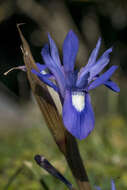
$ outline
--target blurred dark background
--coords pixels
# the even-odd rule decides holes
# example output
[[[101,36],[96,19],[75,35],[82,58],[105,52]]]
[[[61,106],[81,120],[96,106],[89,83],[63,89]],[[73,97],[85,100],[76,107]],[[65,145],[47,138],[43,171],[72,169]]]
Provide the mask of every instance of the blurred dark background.
[[[112,45],[114,50],[111,56],[111,61],[110,65],[115,64],[120,66],[113,78],[119,85],[121,90],[119,95],[112,92],[103,87],[99,88],[92,93],[92,102],[94,107],[96,118],[96,128],[92,135],[84,142],[80,142],[81,151],[86,163],[88,162],[88,171],[92,184],[102,184],[105,190],[109,185],[109,181],[112,176],[116,179],[118,187],[123,190],[127,189],[127,162],[126,164],[127,148],[127,102],[126,98],[127,90],[127,25],[127,0],[112,0],[108,1],[100,0],[15,0],[1,0],[0,3],[0,135],[1,142],[0,147],[1,160],[0,169],[0,175],[3,177],[2,188],[9,189],[43,189],[39,182],[41,174],[36,176],[32,164],[34,154],[39,153],[36,151],[44,152],[51,159],[55,162],[57,167],[61,169],[64,174],[71,180],[71,175],[68,171],[67,166],[62,166],[63,159],[59,154],[55,143],[49,153],[46,148],[50,143],[52,146],[52,139],[44,123],[41,119],[41,115],[32,95],[27,78],[26,73],[16,70],[11,72],[6,76],[2,74],[14,66],[24,65],[20,48],[21,42],[16,26],[19,23],[25,23],[21,28],[24,35],[28,41],[33,55],[36,61],[43,63],[41,57],[40,52],[42,47],[47,41],[47,32],[50,32],[53,38],[56,42],[61,53],[62,43],[68,31],[72,29],[76,32],[80,40],[80,46],[76,66],[79,67],[85,65],[92,50],[95,46],[99,36],[104,40],[100,52],[100,54]],[[21,165],[28,168],[20,174],[21,176],[16,178],[13,183],[7,186],[8,182],[17,169]],[[48,174],[43,173],[43,178],[47,180],[47,184],[50,181],[54,188],[59,187],[64,188],[52,180]],[[47,136],[51,140],[47,140]],[[29,185],[26,186],[26,181]],[[41,126],[43,122],[43,127]]]

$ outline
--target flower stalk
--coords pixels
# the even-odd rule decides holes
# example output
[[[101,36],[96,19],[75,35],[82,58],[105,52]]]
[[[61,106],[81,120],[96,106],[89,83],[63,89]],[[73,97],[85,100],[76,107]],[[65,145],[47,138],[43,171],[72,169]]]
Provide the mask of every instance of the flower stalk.
[[[70,168],[78,186],[80,190],[91,190],[87,174],[82,161],[79,151],[77,143],[75,139],[72,135],[68,133],[63,124],[61,114],[59,113],[57,108],[53,100],[56,98],[60,98],[58,96],[57,94],[52,94],[52,90],[51,92],[48,87],[38,79],[38,77],[31,72],[31,68],[37,70],[37,67],[34,60],[30,50],[29,46],[22,33],[19,27],[19,25],[17,25],[18,30],[21,38],[22,44],[22,50],[24,62],[27,70],[27,73],[28,79],[30,83],[32,91],[43,115],[46,123],[54,139],[60,150],[64,155]]]

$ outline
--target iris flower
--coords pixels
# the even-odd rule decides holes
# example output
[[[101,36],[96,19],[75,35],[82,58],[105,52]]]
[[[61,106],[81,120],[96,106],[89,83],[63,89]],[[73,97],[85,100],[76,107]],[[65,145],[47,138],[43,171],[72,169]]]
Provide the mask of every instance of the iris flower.
[[[32,72],[37,75],[39,79],[51,87],[56,91],[57,91],[60,97],[63,106],[62,110],[62,114],[63,122],[65,127],[72,135],[81,140],[85,138],[90,134],[94,127],[94,114],[93,109],[91,103],[89,92],[95,88],[103,84],[115,92],[119,92],[119,88],[110,78],[117,68],[119,66],[111,66],[107,71],[100,75],[100,73],[108,64],[110,60],[108,55],[112,52],[112,48],[110,48],[104,52],[102,56],[98,60],[97,58],[101,43],[101,39],[100,37],[95,48],[92,52],[88,61],[87,65],[81,68],[80,71],[74,70],[74,67],[78,50],[79,44],[78,38],[74,32],[71,29],[65,38],[62,49],[63,55],[62,65],[61,63],[57,47],[55,43],[49,34],[48,35],[49,43],[44,46],[41,52],[42,57],[45,64],[41,64],[37,63],[38,72],[33,69]],[[45,72],[48,68],[49,73]],[[51,80],[54,79],[55,83]]]
[[[111,182],[111,190],[116,190],[114,181],[112,179]],[[95,186],[96,190],[101,190],[101,188],[96,186],[96,188]]]

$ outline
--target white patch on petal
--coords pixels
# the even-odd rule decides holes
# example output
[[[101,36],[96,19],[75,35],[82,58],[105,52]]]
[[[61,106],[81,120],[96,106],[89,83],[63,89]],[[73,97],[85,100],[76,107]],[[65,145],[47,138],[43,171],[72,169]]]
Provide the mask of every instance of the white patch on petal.
[[[78,112],[81,112],[85,107],[85,93],[83,92],[72,92],[72,104]]]
[[[48,74],[48,71],[46,70],[42,70],[40,73],[44,75]]]

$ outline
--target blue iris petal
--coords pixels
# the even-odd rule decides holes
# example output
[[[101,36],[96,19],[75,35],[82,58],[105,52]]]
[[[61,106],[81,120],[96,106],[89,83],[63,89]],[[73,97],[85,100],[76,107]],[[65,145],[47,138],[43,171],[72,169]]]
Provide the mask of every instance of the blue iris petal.
[[[111,190],[116,190],[114,181],[112,179],[111,182]],[[96,190],[101,190],[101,188],[97,186],[94,186]]]
[[[112,189],[110,190],[116,190],[114,181],[112,179],[111,181],[111,185]]]
[[[74,32],[71,30],[70,30],[65,39],[63,45],[63,63],[65,72],[73,71],[74,70],[74,66],[76,57],[78,50],[79,44],[78,39]]]
[[[64,96],[65,88],[65,81],[64,76],[62,70],[62,68],[61,68],[55,63],[50,55],[49,46],[47,45],[45,45],[44,48],[43,48],[41,53],[44,61],[46,65],[51,72],[55,77],[56,81],[58,85],[62,96]]]
[[[80,80],[77,80],[76,85],[77,88],[82,88],[83,90],[86,86],[87,88],[88,83],[88,79],[90,75],[89,71],[88,73],[86,73],[84,77]]]
[[[46,69],[47,68],[46,65],[43,64],[43,65],[39,63],[36,63],[36,65],[38,69],[40,72]]]
[[[96,190],[101,190],[101,188],[97,186],[94,186]]]
[[[90,76],[89,81],[90,81],[104,69],[104,66],[105,68],[108,64],[110,60],[109,58],[109,54],[112,52],[112,48],[109,48],[109,49],[105,51],[98,61],[97,61],[95,65],[94,64],[92,68],[91,66],[90,72]]]
[[[36,63],[36,65],[41,75],[42,74],[48,76],[48,78],[53,79],[55,80],[54,76],[50,73],[49,72],[47,69],[47,66],[43,64],[43,65],[39,63]]]
[[[120,89],[116,83],[111,80],[107,80],[109,81],[104,82],[104,85],[109,88],[115,92],[120,92]]]
[[[97,43],[96,46],[96,47],[92,52],[89,58],[88,63],[85,67],[85,69],[87,69],[94,65],[96,62],[96,61],[99,51],[101,44],[101,40],[102,42],[101,38],[99,38]]]
[[[87,72],[88,74],[88,70],[89,72],[92,67],[93,66],[95,66],[93,65],[97,62],[96,61],[99,51],[101,43],[101,38],[99,38],[98,43],[97,41],[96,47],[92,52],[89,58],[87,65],[80,70],[77,83],[80,83],[86,74]]]
[[[73,72],[67,72],[65,73],[66,83],[66,88],[73,89],[71,88],[75,88],[75,85],[77,77],[77,71]]]
[[[57,47],[53,39],[51,37],[49,33],[48,36],[50,46],[50,50],[51,56],[53,60],[57,65],[61,67],[61,64],[58,51]]]
[[[49,86],[53,88],[55,91],[59,93],[59,89],[58,88],[53,82],[49,80],[49,74],[42,75],[42,74],[33,69],[32,68],[31,72],[38,76],[38,77],[41,81],[45,83]]]
[[[72,104],[72,95],[70,91],[66,91],[66,95],[64,100],[63,111],[63,121],[65,126],[70,133],[77,138],[81,140],[87,137],[93,129],[94,127],[94,114],[90,100],[90,98],[89,94],[85,94],[85,105],[84,109],[80,112],[76,110],[74,106]]]
[[[88,88],[88,90],[94,89],[95,88],[103,84],[108,80],[109,80],[112,75],[118,67],[119,66],[115,66],[115,65],[111,67],[110,66],[110,70],[109,68],[105,73],[100,76],[94,81],[92,82]]]
[[[51,68],[49,67],[54,65],[54,63],[50,55],[50,53],[49,44],[45,44],[43,48],[42,49],[41,54],[43,58],[44,62],[49,69]]]

